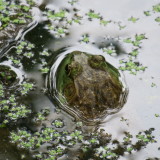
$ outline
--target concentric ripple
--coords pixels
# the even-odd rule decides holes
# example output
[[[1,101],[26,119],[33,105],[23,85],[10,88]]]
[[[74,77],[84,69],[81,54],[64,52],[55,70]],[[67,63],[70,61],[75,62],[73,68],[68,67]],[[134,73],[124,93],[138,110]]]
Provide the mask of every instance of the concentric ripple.
[[[93,125],[97,123],[102,122],[104,118],[108,115],[116,113],[123,107],[126,102],[127,97],[128,93],[128,89],[126,86],[123,75],[116,68],[106,61],[104,57],[98,54],[88,53],[77,50],[69,52],[69,51],[60,54],[55,61],[52,66],[49,74],[47,80],[47,86],[49,90],[49,94],[59,107],[77,119],[83,121],[89,125]]]

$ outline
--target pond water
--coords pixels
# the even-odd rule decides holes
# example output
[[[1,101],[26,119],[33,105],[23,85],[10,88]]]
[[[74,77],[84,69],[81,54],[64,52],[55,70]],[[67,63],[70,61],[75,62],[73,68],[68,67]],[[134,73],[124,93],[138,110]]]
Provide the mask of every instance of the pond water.
[[[128,132],[134,136],[139,132],[152,128],[156,129],[152,133],[157,141],[157,143],[150,143],[140,151],[133,151],[132,154],[127,153],[117,158],[120,160],[144,160],[155,158],[160,159],[160,107],[160,73],[159,69],[160,53],[159,37],[160,33],[160,22],[156,22],[155,19],[160,16],[160,12],[153,11],[153,6],[157,5],[160,1],[156,0],[151,1],[147,0],[134,1],[132,0],[123,0],[119,2],[116,0],[89,0],[87,1],[83,0],[75,1],[74,5],[69,4],[67,1],[49,0],[41,2],[37,0],[37,4],[41,7],[35,7],[32,12],[39,23],[35,28],[27,32],[24,37],[24,40],[34,45],[29,48],[25,47],[24,52],[17,55],[18,42],[16,47],[4,54],[0,64],[10,66],[18,76],[19,84],[23,84],[26,81],[35,85],[35,89],[24,96],[18,99],[19,104],[23,103],[31,107],[32,113],[28,118],[19,121],[10,125],[7,130],[6,128],[0,128],[0,160],[18,160],[22,159],[31,160],[31,155],[36,152],[44,152],[45,146],[39,149],[27,151],[18,146],[18,143],[12,144],[9,138],[10,132],[17,131],[18,128],[28,130],[31,134],[36,131],[40,132],[41,128],[45,127],[52,127],[52,122],[56,119],[60,119],[64,121],[64,127],[59,129],[60,132],[66,130],[72,132],[76,126],[75,118],[69,114],[56,108],[57,104],[49,95],[47,85],[47,81],[49,70],[59,55],[78,50],[104,56],[107,61],[120,70],[122,65],[127,64],[125,62],[132,58],[136,63],[139,68],[145,66],[148,68],[136,70],[133,68],[129,71],[123,71],[124,78],[129,92],[126,103],[120,111],[114,114],[109,115],[97,126],[86,126],[82,127],[84,131],[88,133],[103,129],[115,139],[123,142],[124,132]],[[81,144],[77,144],[75,148],[69,149],[68,153],[58,159],[77,160],[93,160],[97,158],[90,157],[92,150],[86,156],[76,159],[77,155],[81,155],[78,148]],[[63,8],[67,13],[67,19],[71,20],[72,17],[76,19],[75,21],[66,25],[66,20],[60,16],[56,20],[52,21],[53,16],[46,16],[52,9],[57,12]],[[46,119],[40,123],[36,124],[31,120],[35,113],[44,109],[51,110]],[[19,95],[20,87],[14,87],[7,91]],[[136,35],[145,35],[142,40],[138,40],[133,43]],[[112,55],[107,54],[106,50],[110,48],[114,50]],[[136,57],[130,54],[133,50],[139,52]],[[20,57],[20,64],[13,63],[14,59],[19,60]],[[145,16],[144,11],[149,11],[150,16]],[[132,42],[124,42],[128,37]],[[91,11],[90,17],[86,15]],[[60,25],[62,31],[58,30]],[[47,57],[43,51],[47,52]],[[26,54],[30,52],[35,54]],[[92,13],[100,13],[95,15]],[[141,44],[136,45],[137,42]],[[5,93],[8,95],[11,93]]]

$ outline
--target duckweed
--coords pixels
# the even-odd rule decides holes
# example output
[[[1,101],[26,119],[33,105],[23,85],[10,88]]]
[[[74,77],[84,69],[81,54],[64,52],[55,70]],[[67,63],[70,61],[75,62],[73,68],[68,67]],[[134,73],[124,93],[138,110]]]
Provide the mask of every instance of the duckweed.
[[[66,16],[67,12],[64,10],[60,10],[59,12],[49,11],[47,13],[48,18],[52,20],[62,20],[67,17]]]
[[[21,63],[21,61],[19,59],[15,58],[12,56],[11,55],[10,59],[15,67],[20,67]]]
[[[34,89],[34,85],[35,84],[31,83],[24,82],[23,84],[22,82],[22,86],[21,84],[22,88],[21,91],[22,95],[25,95],[30,91]]]
[[[53,142],[54,144],[54,148],[50,147],[44,152],[40,152],[35,154],[34,156],[39,159],[49,159],[51,158],[56,159],[60,156],[61,156],[68,151],[67,146],[75,146],[80,143],[81,143],[81,150],[83,151],[83,155],[87,154],[90,150],[91,147],[93,151],[89,157],[94,158],[98,157],[100,159],[117,159],[121,156],[117,153],[117,151],[120,147],[123,151],[122,155],[126,153],[131,153],[140,149],[144,147],[150,143],[156,143],[154,136],[152,136],[153,129],[152,128],[143,132],[139,132],[138,134],[134,136],[129,133],[130,132],[125,132],[124,135],[125,135],[122,142],[112,139],[111,135],[109,135],[101,131],[98,133],[90,133],[89,135],[84,133],[80,130],[76,130],[72,132],[60,131],[60,132],[52,128],[45,127],[47,128],[42,128],[40,132],[36,132],[32,135],[29,131],[23,130],[17,130],[17,132],[11,132],[10,138],[12,142],[18,144],[18,147],[22,148],[31,149],[42,147],[43,145],[48,143],[53,144]],[[131,139],[136,138],[136,142],[133,143]],[[54,143],[56,140],[58,143]]]
[[[48,73],[50,69],[47,67],[43,68],[42,68],[39,70],[43,73]]]
[[[142,66],[142,65],[135,61],[134,62],[131,56],[128,61],[124,60],[120,60],[120,64],[122,64],[124,65],[119,67],[119,69],[122,71],[130,71],[130,74],[136,75],[138,71],[145,71],[145,70],[147,67]]]
[[[123,40],[123,42],[131,44],[133,46],[133,50],[129,53],[128,54],[128,58],[120,60],[120,65],[119,69],[123,71],[130,71],[131,74],[136,75],[137,73],[137,72],[141,71],[145,71],[147,67],[145,66],[144,66],[138,62],[137,62],[136,58],[140,53],[139,49],[140,51],[142,41],[147,39],[145,35],[146,34],[137,34],[132,38],[130,38],[130,37]]]
[[[72,0],[67,2],[72,5],[73,5],[77,3],[79,1],[77,0]]]
[[[26,19],[32,19],[31,15],[30,17],[30,12],[32,5],[28,5],[26,0],[26,5],[22,5],[19,1],[18,3],[13,1],[10,3],[4,0],[0,0],[0,20],[2,24],[1,23],[0,30],[2,30],[6,28],[11,24],[26,24],[28,20]],[[11,13],[13,14],[10,14]]]
[[[160,17],[158,17],[154,20],[157,22],[160,22]]]
[[[87,34],[83,34],[85,35],[82,35],[80,42],[87,43],[89,43],[90,42],[89,37],[89,35]]]
[[[160,114],[155,114],[155,117],[160,117]]]
[[[151,15],[150,11],[144,11],[144,14],[147,16],[151,16]]]
[[[53,33],[56,38],[65,37],[68,33],[68,29],[64,26],[62,27],[55,27],[53,31]]]
[[[52,122],[53,128],[48,127],[44,127],[39,131],[32,133],[24,129],[17,129],[17,131],[12,131],[10,135],[11,142],[16,144],[20,148],[31,150],[37,149],[49,144],[50,147],[45,151],[37,153],[34,155],[36,159],[43,160],[53,160],[66,154],[68,150],[68,146],[73,147],[77,145],[81,146],[80,150],[84,153],[84,157],[90,152],[93,159],[117,159],[122,155],[119,155],[117,150],[120,149],[123,151],[123,155],[127,153],[132,153],[141,149],[150,143],[156,143],[155,137],[152,134],[153,128],[147,131],[141,132],[136,135],[132,135],[128,132],[124,133],[124,137],[122,142],[112,139],[112,136],[106,133],[102,133],[100,132],[87,134],[83,132],[81,128],[84,124],[81,122],[77,123],[77,128],[72,131],[59,131],[58,129],[64,127],[64,123],[61,119],[57,119]],[[7,93],[4,89],[3,84],[0,84],[0,110],[3,115],[3,121],[0,126],[5,127],[11,123],[15,123],[19,120],[23,118],[27,118],[32,112],[29,106],[19,102],[17,95],[27,96],[30,91],[34,90],[35,87],[34,83],[29,82],[25,80],[19,85],[19,89],[15,95]],[[146,67],[135,60],[140,53],[140,48],[143,40],[147,39],[145,34],[137,34],[132,38],[127,38],[123,40],[124,43],[128,43],[132,45],[133,49],[128,55],[128,59],[120,60],[120,65],[119,69],[123,71],[129,71],[130,73],[135,75],[139,71],[145,71]],[[64,23],[62,26],[57,26],[50,23],[48,29],[53,33],[56,38],[62,38],[69,34],[69,30],[68,26],[74,23],[80,24],[84,16],[74,15],[70,20],[68,17],[69,12],[67,10],[63,9],[57,12],[49,10],[45,13],[51,22],[56,21]],[[28,14],[31,8],[35,4],[30,0],[26,0],[29,6],[23,5],[10,5],[11,10],[17,8],[24,13],[15,15],[16,18],[8,16],[10,11],[8,9],[9,3],[4,1],[5,0],[0,0],[0,11],[3,11],[0,14],[0,20],[2,23],[0,30],[4,29],[8,26],[10,22],[14,24],[23,24],[27,23],[27,19],[33,18]],[[33,51],[35,47],[33,44],[27,41],[21,41],[16,47],[16,57],[11,56],[10,59],[16,67],[20,67],[23,55],[27,58],[33,58],[35,54]],[[100,13],[96,13],[94,10],[90,10],[86,15],[89,20],[98,19],[101,25],[106,26],[112,22],[103,19]],[[40,112],[35,114],[34,120],[37,122],[45,121],[46,117],[49,113],[48,110],[43,110]],[[110,47],[101,49],[107,54],[112,55],[116,53],[115,47],[111,46]],[[47,62],[43,59],[45,61],[41,63],[40,71],[43,73],[48,73],[49,69],[47,65],[46,67]],[[90,42],[90,36],[87,34],[83,34],[80,41],[81,42],[86,44]],[[44,49],[43,51],[37,54],[43,57],[47,57],[51,55],[49,51]],[[153,6],[153,12],[160,12],[160,8],[158,3],[158,5]],[[128,20],[134,23],[140,19],[132,16]],[[76,4],[79,0],[72,0],[67,2],[72,5]],[[151,11],[146,11],[143,13],[147,16],[151,16]],[[120,29],[123,29],[127,26],[117,23]],[[136,141],[134,144],[131,140],[136,137]],[[160,23],[159,17],[154,20]],[[155,117],[159,117],[159,114],[155,114]],[[152,88],[156,85],[152,83]],[[126,121],[126,119],[122,119],[122,121]],[[3,15],[7,15],[6,17]]]
[[[103,52],[108,54],[112,56],[117,53],[116,52],[116,51],[114,46],[112,45],[106,48],[102,48],[102,50]]]
[[[87,14],[87,15],[90,20],[95,19],[100,19],[101,17],[99,13],[95,13],[95,11],[94,10],[90,10]]]
[[[49,115],[50,111],[47,109],[42,109],[40,112],[36,113],[35,118],[34,116],[34,121],[35,123],[45,121],[47,116]]]
[[[156,87],[156,84],[152,82],[151,87]]]
[[[155,5],[153,7],[153,11],[156,12],[160,12],[160,4]]]
[[[59,119],[57,119],[53,121],[52,124],[53,125],[57,128],[62,128],[64,125],[63,121]]]
[[[100,24],[105,26],[109,24],[110,22],[111,24],[111,21],[107,21],[102,19],[100,20]]]
[[[28,107],[24,105],[19,103],[17,99],[18,98],[13,95],[10,95],[9,99],[6,99],[5,95],[3,98],[1,96],[0,109],[2,116],[3,120],[0,125],[4,127],[4,124],[15,123],[20,119],[25,118],[29,117],[28,116],[31,112],[32,111]],[[4,90],[3,93],[4,94],[5,94]]]
[[[140,19],[135,17],[131,16],[133,17],[131,17],[127,20],[130,21],[134,23],[135,23]]]

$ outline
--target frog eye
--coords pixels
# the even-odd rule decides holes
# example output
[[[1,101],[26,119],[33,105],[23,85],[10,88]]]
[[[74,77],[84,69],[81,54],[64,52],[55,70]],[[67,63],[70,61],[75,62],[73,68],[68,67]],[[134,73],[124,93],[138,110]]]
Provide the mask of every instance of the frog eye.
[[[105,62],[105,58],[103,56],[99,55],[95,55],[91,56],[88,60],[89,64],[90,62],[98,64],[102,62]]]

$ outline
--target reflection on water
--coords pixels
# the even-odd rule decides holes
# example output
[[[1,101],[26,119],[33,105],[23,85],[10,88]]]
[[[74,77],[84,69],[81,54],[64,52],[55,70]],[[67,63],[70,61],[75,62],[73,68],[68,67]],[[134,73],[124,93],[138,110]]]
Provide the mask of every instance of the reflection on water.
[[[0,133],[1,137],[0,142],[1,146],[0,144],[0,160],[12,160],[25,159],[27,156],[30,160],[33,158],[31,157],[30,156],[30,155],[24,152],[24,150],[19,151],[16,147],[16,146],[11,144],[7,141],[9,141],[8,135],[9,137],[9,130],[7,129],[0,129]]]
[[[43,22],[25,36],[28,40],[36,45],[35,51],[41,52],[44,47],[52,51],[52,59],[48,58],[47,61],[51,65],[57,55],[58,54],[63,52],[65,48],[71,47],[70,51],[80,48],[81,51],[92,53],[99,53],[103,54],[108,62],[109,62],[117,68],[119,67],[119,60],[125,58],[132,49],[132,45],[123,43],[123,38],[132,37],[136,34],[146,34],[147,39],[142,42],[137,61],[148,67],[145,72],[139,73],[135,76],[128,73],[129,72],[124,72],[125,77],[130,93],[127,102],[121,111],[116,114],[106,117],[105,122],[99,127],[106,130],[106,132],[111,134],[116,139],[121,140],[123,136],[124,132],[129,132],[134,135],[138,132],[150,128],[155,128],[154,134],[158,142],[153,144],[149,144],[145,149],[131,155],[126,155],[119,158],[121,160],[129,159],[138,160],[144,160],[150,157],[160,157],[160,153],[158,150],[159,146],[160,133],[159,135],[160,127],[159,123],[160,118],[155,116],[155,114],[160,114],[159,106],[160,102],[160,92],[159,87],[160,73],[158,69],[160,57],[159,52],[159,44],[160,26],[154,20],[158,15],[160,13],[153,14],[147,18],[143,13],[144,11],[151,10],[153,5],[159,2],[157,1],[142,0],[138,2],[130,0],[124,0],[118,3],[116,0],[108,0],[90,1],[80,0],[74,7],[78,9],[80,14],[84,15],[91,9],[95,10],[96,13],[100,13],[106,19],[112,22],[103,27],[97,20],[88,21],[88,19],[83,19],[81,25],[75,24],[68,30],[70,34],[63,38],[57,39],[51,35],[49,31],[44,27],[47,22]],[[64,112],[60,114],[55,113],[55,107],[48,97],[44,93],[40,92],[42,88],[45,90],[44,85],[45,78],[38,71],[38,63],[41,63],[37,54],[31,66],[31,60],[26,58],[23,59],[23,73],[24,77],[34,80],[38,85],[38,89],[33,94],[29,96],[28,101],[33,107],[33,111],[38,111],[46,107],[51,109],[51,112],[47,120],[42,125],[48,126],[57,117],[65,120],[69,130],[75,129],[73,118]],[[8,145],[8,138],[4,137],[0,142],[1,146],[5,147],[0,149],[0,159],[12,160],[15,159],[22,159],[19,152],[13,147]],[[69,10],[71,6],[64,2],[57,0],[53,1],[47,1],[40,8],[45,9],[44,5],[48,4],[47,8],[53,8],[55,9],[67,7]],[[110,46],[114,46],[117,54],[116,56],[105,55],[101,48],[106,48]],[[85,34],[89,35],[89,41],[90,45],[82,42],[82,35]],[[129,22],[128,19],[132,16],[140,19],[135,23]],[[41,128],[41,126],[29,126],[25,125],[32,130],[37,130]],[[4,129],[1,129],[0,136],[8,135]],[[119,25],[116,24],[119,24],[126,27],[120,30]],[[73,151],[69,154],[73,159]],[[31,159],[27,157],[26,160]]]

